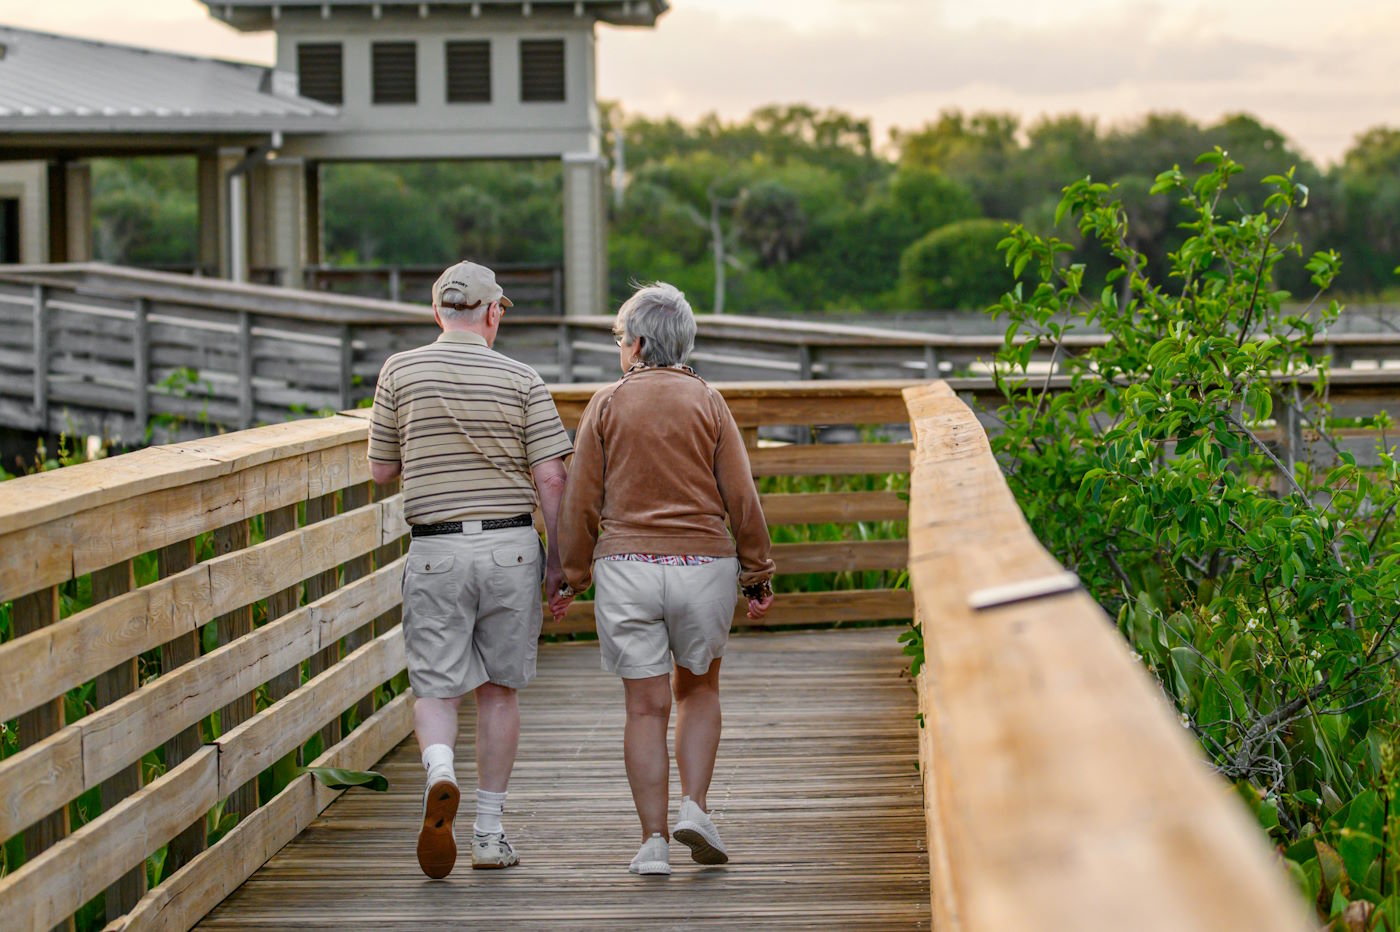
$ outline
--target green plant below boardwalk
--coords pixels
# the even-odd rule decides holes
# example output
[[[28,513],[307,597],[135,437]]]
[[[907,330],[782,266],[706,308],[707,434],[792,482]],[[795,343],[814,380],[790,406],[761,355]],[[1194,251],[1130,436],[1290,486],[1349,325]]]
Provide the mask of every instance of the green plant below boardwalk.
[[[992,442],[1019,502],[1041,539],[1113,615],[1142,663],[1152,671],[1221,774],[1235,782],[1321,916],[1349,928],[1400,928],[1397,695],[1400,607],[1397,465],[1392,449],[1379,450],[1379,469],[1363,471],[1334,441],[1326,400],[1327,360],[1312,356],[1309,341],[1339,315],[1334,301],[1310,321],[1282,310],[1290,295],[1273,284],[1286,266],[1303,265],[1315,288],[1308,307],[1319,306],[1340,265],[1335,252],[1304,256],[1291,231],[1309,192],[1288,173],[1263,179],[1272,192],[1255,213],[1239,209],[1230,184],[1242,168],[1218,149],[1201,157],[1196,178],[1176,168],[1157,176],[1153,194],[1178,201],[1190,215],[1164,281],[1150,281],[1116,188],[1086,179],[1066,187],[1056,218],[1072,217],[1083,237],[1114,259],[1102,294],[1084,295],[1085,268],[1072,245],[1015,227],[1001,244],[1014,274],[1034,276],[990,310],[1010,323],[996,365],[1005,429]],[[1313,448],[1287,463],[1258,435],[1262,421],[1287,416],[1310,428]],[[1030,356],[1039,345],[1052,345],[1071,386],[1053,395],[1046,378],[1027,373]],[[1095,325],[1111,336],[1106,345],[1072,357],[1058,353],[1062,336]]]

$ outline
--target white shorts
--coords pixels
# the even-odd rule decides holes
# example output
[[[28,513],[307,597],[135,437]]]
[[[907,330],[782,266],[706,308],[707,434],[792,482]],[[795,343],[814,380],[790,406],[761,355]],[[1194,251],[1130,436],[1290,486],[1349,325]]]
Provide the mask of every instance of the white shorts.
[[[713,660],[723,655],[738,597],[738,558],[727,558],[696,566],[680,566],[602,559],[594,563],[595,598],[594,607],[603,669],[629,680],[669,674],[675,664],[701,676],[707,672]]]
[[[418,697],[451,698],[462,696],[486,682],[519,689],[535,677],[539,633],[542,625],[541,593],[544,559],[540,538],[532,526],[482,532],[414,538],[411,542],[403,580],[403,626],[410,684]]]

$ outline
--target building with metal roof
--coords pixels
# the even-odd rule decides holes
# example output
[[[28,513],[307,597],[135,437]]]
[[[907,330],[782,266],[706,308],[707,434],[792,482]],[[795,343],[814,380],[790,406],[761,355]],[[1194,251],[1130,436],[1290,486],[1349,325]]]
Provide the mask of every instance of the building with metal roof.
[[[0,27],[0,261],[78,261],[91,258],[91,182],[85,159],[104,156],[195,154],[199,161],[200,263],[226,277],[246,281],[255,269],[274,282],[299,286],[306,268],[320,263],[320,166],[333,161],[522,158],[561,159],[564,182],[565,305],[570,314],[601,313],[606,295],[605,213],[595,72],[595,24],[649,27],[668,9],[665,0],[480,0],[457,2],[203,0],[212,16],[242,31],[276,30],[277,61],[272,68]]]

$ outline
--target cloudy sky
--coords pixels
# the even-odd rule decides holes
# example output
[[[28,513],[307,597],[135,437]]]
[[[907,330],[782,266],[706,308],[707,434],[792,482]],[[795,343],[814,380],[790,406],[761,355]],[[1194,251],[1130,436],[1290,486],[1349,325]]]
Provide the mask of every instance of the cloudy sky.
[[[870,116],[881,136],[890,126],[918,126],[945,108],[1009,110],[1027,117],[1077,110],[1115,125],[1153,109],[1180,110],[1206,121],[1242,109],[1273,123],[1319,161],[1335,160],[1359,131],[1381,123],[1400,127],[1400,84],[1394,73],[1400,54],[1400,2],[1393,0],[953,0],[675,0],[657,31],[600,29],[599,93],[632,111],[691,119],[712,110],[734,118],[765,102],[806,102]],[[242,36],[210,18],[198,0],[0,0],[0,23],[265,63],[273,60],[269,35]]]

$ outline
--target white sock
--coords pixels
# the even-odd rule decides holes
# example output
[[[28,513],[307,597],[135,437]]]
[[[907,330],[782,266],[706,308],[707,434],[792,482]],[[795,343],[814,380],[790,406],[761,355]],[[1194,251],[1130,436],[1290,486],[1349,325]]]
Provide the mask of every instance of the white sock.
[[[429,785],[444,780],[448,780],[456,784],[454,757],[454,752],[451,746],[444,744],[433,744],[424,749],[422,753],[422,762],[428,773],[427,781]]]
[[[477,806],[474,827],[475,834],[484,834],[498,833],[503,831],[501,820],[504,806],[508,793],[488,791],[478,788],[476,792]]]

